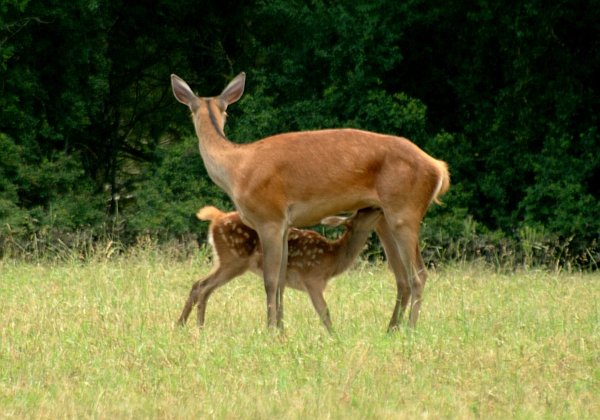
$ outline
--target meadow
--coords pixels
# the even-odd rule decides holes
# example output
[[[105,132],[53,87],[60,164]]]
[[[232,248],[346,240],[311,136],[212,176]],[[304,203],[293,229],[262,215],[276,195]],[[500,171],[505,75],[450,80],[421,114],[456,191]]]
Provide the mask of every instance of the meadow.
[[[180,418],[235,419],[247,418],[324,419],[480,418],[557,419],[597,418],[600,414],[600,272],[570,273],[531,269],[493,269],[482,263],[454,264],[431,270],[418,328],[386,334],[395,298],[394,277],[384,264],[357,263],[354,268],[330,283],[326,296],[332,315],[334,334],[329,336],[311,307],[308,296],[294,290],[286,291],[285,334],[266,329],[266,303],[261,279],[248,273],[215,292],[209,302],[205,329],[195,327],[195,310],[184,328],[174,326],[193,282],[211,270],[205,249],[188,258],[175,258],[160,250],[149,248],[122,255],[107,253],[82,263],[77,259],[39,263],[6,259],[0,262],[0,418],[29,419],[79,418],[84,419],[176,419]]]

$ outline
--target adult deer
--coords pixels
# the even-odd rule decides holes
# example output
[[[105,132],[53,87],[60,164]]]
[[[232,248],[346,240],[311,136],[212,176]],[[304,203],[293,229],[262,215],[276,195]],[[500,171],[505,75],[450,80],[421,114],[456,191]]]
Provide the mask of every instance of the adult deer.
[[[309,230],[290,229],[288,245],[289,252],[286,276],[284,286],[303,291],[308,294],[315,309],[328,331],[332,332],[330,314],[323,293],[329,280],[347,270],[359,255],[371,231],[382,214],[381,209],[361,209],[349,217],[330,216],[320,222],[330,227],[344,225],[347,231],[337,241],[329,241],[317,233]],[[257,233],[242,223],[238,212],[224,213],[212,206],[203,207],[196,215],[200,220],[212,220],[209,229],[209,242],[213,250],[214,268],[205,278],[195,281],[178,322],[181,326],[185,324],[193,307],[197,304],[198,325],[203,327],[208,298],[214,290],[249,270],[263,277],[261,248]]]
[[[183,80],[175,75],[171,76],[172,88],[176,98],[191,109],[202,158],[211,179],[231,197],[244,223],[258,232],[263,251],[264,282],[267,298],[268,324],[283,327],[283,296],[288,254],[288,236],[290,227],[313,226],[326,216],[351,212],[368,207],[380,207],[385,215],[375,227],[397,280],[397,299],[388,329],[396,327],[410,299],[411,305],[409,324],[413,328],[417,321],[427,274],[419,248],[418,233],[421,221],[430,204],[448,190],[450,181],[446,163],[431,157],[410,141],[404,138],[351,129],[321,130],[281,134],[248,144],[233,144],[223,134],[227,107],[241,98],[245,83],[245,74],[241,73],[233,79],[219,96],[211,98],[197,97]]]

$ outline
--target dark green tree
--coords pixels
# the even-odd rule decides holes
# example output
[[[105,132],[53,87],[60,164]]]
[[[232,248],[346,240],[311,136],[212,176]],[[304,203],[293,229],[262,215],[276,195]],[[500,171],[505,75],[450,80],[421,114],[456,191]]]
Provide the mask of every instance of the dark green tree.
[[[566,236],[576,235],[589,242],[600,234],[600,141],[598,136],[600,45],[600,8],[595,0],[578,0],[550,5],[539,0],[448,2],[437,0],[384,1],[300,0],[195,1],[187,0],[42,2],[38,0],[8,0],[0,4],[0,232],[30,233],[49,227],[66,230],[99,226],[117,215],[129,234],[169,232],[163,236],[200,232],[193,213],[206,202],[228,207],[228,199],[208,180],[197,152],[188,111],[173,99],[169,82],[171,72],[183,77],[200,95],[217,95],[234,75],[245,70],[249,76],[243,99],[230,108],[226,133],[234,142],[250,142],[279,132],[336,127],[353,127],[408,137],[431,154],[450,163],[453,183],[443,208],[434,207],[429,221],[457,236],[469,214],[482,230],[498,230],[513,236],[523,226],[538,227]]]

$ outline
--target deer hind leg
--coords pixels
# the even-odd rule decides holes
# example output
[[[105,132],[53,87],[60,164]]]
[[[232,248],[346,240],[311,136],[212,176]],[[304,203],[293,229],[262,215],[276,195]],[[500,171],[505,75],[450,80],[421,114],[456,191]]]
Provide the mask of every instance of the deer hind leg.
[[[420,247],[418,241],[418,229],[419,223],[410,223],[407,221],[399,221],[392,230],[402,262],[404,266],[410,289],[411,306],[409,322],[409,327],[415,328],[419,315],[425,283],[427,278],[427,274],[422,257],[420,253]]]
[[[389,264],[394,274],[397,286],[397,297],[393,313],[389,324],[388,331],[394,330],[399,324],[410,300],[411,292],[406,269],[402,261],[402,258],[392,231],[385,218],[381,218],[375,228],[375,230],[381,241]]]
[[[411,296],[413,297],[413,301],[410,316],[410,326],[415,327],[418,319],[421,306],[422,302],[422,294],[424,290],[428,276],[428,272],[425,266],[419,244],[417,239],[415,252],[416,262],[415,267],[416,271],[415,275],[417,275],[420,282],[420,293],[419,297],[416,301],[411,291]]]
[[[200,280],[196,281],[192,287],[189,297],[184,307],[178,322],[180,325],[184,325],[188,318],[193,307],[197,304],[197,324],[201,327],[204,325],[207,302],[213,291],[229,282],[234,278],[244,273],[248,268],[244,266],[237,266],[233,267],[219,267],[207,276]]]
[[[191,311],[196,304],[198,300],[198,289],[201,282],[205,279],[199,280],[194,283],[191,290],[190,294],[186,302],[178,321],[178,325],[184,326],[189,316]]]
[[[387,225],[391,232],[396,243],[396,247],[404,269],[405,277],[408,281],[403,281],[398,286],[398,291],[400,302],[400,311],[403,312],[408,302],[408,296],[406,290],[406,283],[409,287],[411,304],[409,323],[408,325],[412,328],[416,327],[419,315],[427,274],[419,245],[419,228],[420,220],[416,220],[408,218],[404,215],[386,215]],[[390,325],[392,328],[396,326],[398,322],[397,318],[392,318]]]
[[[257,229],[262,248],[263,256],[263,271],[265,291],[267,296],[267,314],[269,327],[273,327],[276,325],[281,329],[283,325],[283,306],[282,301],[285,284],[285,278],[287,270],[287,236],[288,229],[281,224],[276,224],[272,223],[261,226]]]
[[[308,293],[312,303],[319,317],[329,333],[331,333],[332,324],[328,307],[323,295],[323,289],[320,285],[318,286],[314,286],[310,283],[304,282]]]

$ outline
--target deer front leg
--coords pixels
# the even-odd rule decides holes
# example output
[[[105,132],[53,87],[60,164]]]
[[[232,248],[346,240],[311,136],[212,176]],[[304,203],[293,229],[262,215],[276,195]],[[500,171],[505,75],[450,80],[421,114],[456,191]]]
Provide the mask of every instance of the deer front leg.
[[[278,279],[277,298],[277,327],[282,330],[284,326],[283,321],[283,300],[286,281],[287,272],[288,252],[288,236],[290,230],[286,229],[283,239],[282,244],[282,256],[280,270]]]
[[[263,255],[263,269],[264,283],[267,300],[267,308],[268,326],[273,327],[279,324],[276,320],[284,314],[279,315],[278,294],[280,290],[280,285],[284,285],[284,280],[280,283],[280,275],[286,273],[286,268],[281,265],[287,266],[287,252],[285,262],[282,261],[284,248],[283,239],[285,238],[287,243],[287,233],[284,232],[283,226],[272,224],[259,228],[258,232],[261,243]]]

